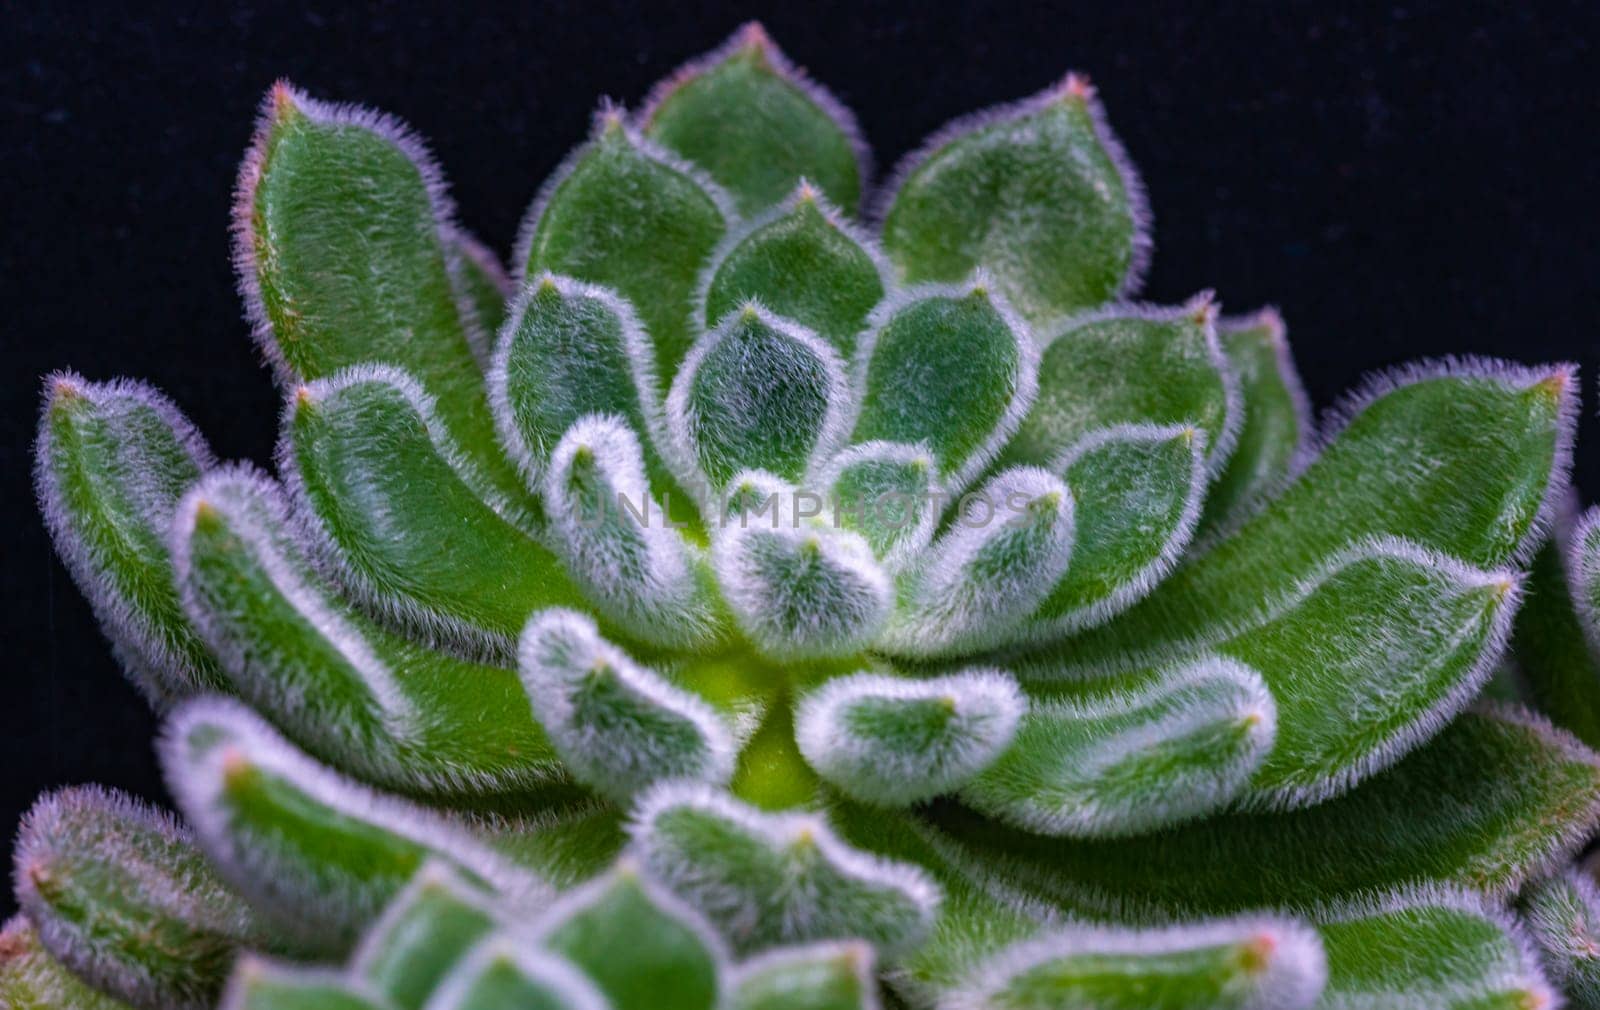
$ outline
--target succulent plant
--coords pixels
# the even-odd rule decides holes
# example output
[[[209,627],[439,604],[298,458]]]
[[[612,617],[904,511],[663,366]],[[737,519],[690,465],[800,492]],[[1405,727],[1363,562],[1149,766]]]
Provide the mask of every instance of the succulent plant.
[[[589,140],[553,173],[528,211],[510,277],[454,220],[441,174],[418,138],[392,118],[273,87],[240,174],[233,236],[241,289],[258,343],[286,391],[276,478],[248,464],[221,465],[171,401],[141,384],[47,379],[36,474],[46,522],[130,676],[169,718],[160,754],[184,824],[95,789],[47,796],[24,823],[15,860],[21,919],[0,938],[0,994],[16,1008],[212,1006],[239,950],[355,966],[313,975],[252,959],[234,978],[229,1007],[400,1007],[445,1006],[863,1006],[878,997],[809,944],[873,951],[896,1001],[962,1007],[1540,1007],[1593,998],[1595,889],[1570,860],[1600,823],[1600,756],[1528,708],[1477,703],[1517,623],[1521,680],[1548,716],[1600,746],[1600,536],[1591,520],[1533,562],[1533,577],[1574,588],[1524,597],[1524,569],[1562,515],[1578,394],[1574,368],[1450,359],[1375,376],[1314,426],[1276,313],[1224,318],[1208,292],[1172,308],[1130,302],[1151,247],[1145,194],[1085,77],[945,127],[876,189],[854,119],[753,26],[661,84],[637,114],[603,105]],[[631,910],[593,929],[572,924],[609,902]],[[362,971],[431,972],[387,990]],[[844,979],[854,996],[805,988]]]

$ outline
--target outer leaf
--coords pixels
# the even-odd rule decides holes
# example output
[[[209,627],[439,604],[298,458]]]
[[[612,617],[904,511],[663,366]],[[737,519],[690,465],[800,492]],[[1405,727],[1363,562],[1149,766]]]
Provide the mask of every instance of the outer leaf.
[[[534,929],[544,945],[574,962],[593,980],[617,1010],[654,1010],[661,1007],[704,1010],[720,1005],[722,981],[727,955],[719,939],[696,912],[642,877],[633,865],[623,862],[616,871],[567,896]]]
[[[641,799],[634,812],[633,848],[642,865],[664,884],[707,915],[738,951],[746,952],[780,944],[856,936],[890,950],[907,949],[926,933],[940,900],[937,888],[919,868],[866,854],[841,842],[820,816],[800,813],[763,814],[723,794],[698,785],[661,785]]]
[[[1531,948],[1514,922],[1498,907],[1478,896],[1454,890],[1412,889],[1323,911],[1319,928],[1328,957],[1328,985],[1316,1007],[1320,1010],[1460,1010],[1491,1007],[1516,1010],[1557,1006],[1557,997],[1542,975]]]
[[[655,87],[638,119],[647,136],[702,167],[733,194],[741,213],[748,215],[777,202],[802,176],[813,180],[842,206],[856,207],[870,171],[869,156],[854,116],[826,90],[814,83],[785,57],[758,23],[750,22],[739,29],[723,46],[683,66]]]
[[[1027,329],[982,277],[963,287],[921,286],[896,295],[875,312],[857,353],[862,401],[855,427],[854,442],[885,441],[924,445],[936,459],[951,490],[960,490],[985,468],[1027,412],[1036,390],[1037,352]]]
[[[1555,985],[1566,993],[1574,1010],[1592,1010],[1600,1005],[1600,891],[1592,879],[1580,871],[1569,869],[1559,875],[1533,885],[1521,896],[1519,917],[1531,936],[1545,970]]]
[[[660,380],[668,383],[691,346],[690,307],[699,271],[735,216],[729,199],[715,183],[625,127],[620,110],[605,107],[598,113],[590,142],[573,153],[546,183],[525,220],[515,259],[527,278],[548,271],[603,285],[620,293],[636,308],[654,344]]]
[[[185,831],[169,816],[124,796],[88,786],[45,795],[23,820],[14,854],[14,873],[18,902],[40,933],[43,946],[62,964],[100,990],[152,1010],[206,1009],[214,1006],[238,948],[272,946],[271,937],[258,925],[249,908],[219,881]]]
[[[669,435],[686,463],[698,468],[700,485],[709,492],[719,491],[742,470],[758,469],[795,482],[836,448],[845,435],[849,390],[843,362],[833,348],[810,331],[769,314],[754,303],[748,303],[695,343],[665,401]]]
[[[1600,508],[1577,517],[1575,502],[1569,500],[1558,514],[1552,538],[1532,561],[1526,605],[1517,613],[1515,647],[1519,679],[1539,709],[1592,746],[1600,743],[1600,591],[1600,576]]]
[[[149,387],[129,382],[89,383],[72,373],[59,373],[48,378],[35,449],[35,483],[42,511],[57,550],[92,607],[129,676],[153,703],[162,705],[218,684],[214,662],[184,617],[175,588],[164,534],[180,495],[214,460],[208,445],[169,400]]]
[[[1466,714],[1445,728],[1431,744],[1346,795],[1294,813],[1231,813],[1145,837],[1089,842],[1037,837],[999,829],[986,821],[952,810],[940,811],[939,823],[991,867],[1003,862],[1008,880],[1046,893],[1071,909],[1098,915],[1132,916],[1230,912],[1271,904],[1306,906],[1417,881],[1471,888],[1502,897],[1566,855],[1600,824],[1600,759],[1567,735],[1522,712],[1499,710]]]
[[[528,949],[527,944],[510,934],[500,934],[484,942],[446,979],[426,1005],[426,1010],[611,1010],[611,1006],[589,980],[566,961],[543,951]]]
[[[869,442],[851,447],[833,457],[819,474],[818,483],[825,488],[836,525],[861,533],[888,570],[896,571],[919,554],[932,539],[939,519],[939,503],[945,496],[936,483],[937,464],[929,453],[915,446],[885,442]]]
[[[445,864],[428,864],[367,931],[351,960],[350,973],[402,1010],[419,1010],[466,952],[497,925],[498,918],[487,894],[465,881]]]
[[[546,610],[533,616],[519,645],[519,668],[537,720],[549,731],[553,744],[578,780],[622,803],[652,783],[663,779],[690,778],[724,783],[731,777],[736,746],[728,729],[710,703],[670,683],[601,638],[592,620],[574,611]]]
[[[1216,336],[1215,309],[1210,292],[1202,292],[1183,306],[1170,308],[1136,305],[1115,306],[1071,319],[1046,332],[1039,365],[1038,393],[1014,437],[1001,455],[1002,464],[1028,463],[1048,467],[1062,458],[1062,453],[1096,429],[1125,424],[1196,427],[1207,432],[1209,469],[1218,470],[1233,450],[1242,416],[1238,385]]]
[[[1234,452],[1208,492],[1202,528],[1223,532],[1236,526],[1268,495],[1283,486],[1306,452],[1314,429],[1310,405],[1290,353],[1284,324],[1276,310],[1268,308],[1243,318],[1222,320],[1218,328],[1220,343],[1240,387],[1243,420]]]
[[[516,288],[496,254],[474,237],[457,228],[450,239],[450,266],[459,302],[464,302],[462,316],[469,321],[468,334],[472,342],[474,354],[480,365],[486,369],[492,356],[495,339],[507,315],[507,303],[515,296]]]
[[[803,181],[788,199],[727,236],[714,252],[702,280],[703,319],[708,329],[752,299],[782,317],[798,322],[826,340],[847,360],[854,355],[857,340],[872,309],[881,301],[892,282],[890,270],[871,237],[857,229],[808,182]]]
[[[240,286],[260,347],[276,365],[283,383],[319,379],[353,365],[379,362],[407,369],[439,403],[442,426],[475,458],[493,467],[497,459],[493,427],[472,342],[451,277],[447,244],[458,235],[442,175],[421,140],[398,120],[362,108],[318,103],[280,81],[264,101],[252,147],[240,169],[235,201],[234,251]]]
[[[391,369],[361,368],[303,387],[288,406],[279,456],[285,479],[314,523],[326,561],[369,610],[424,632],[498,655],[507,655],[529,612],[541,606],[578,604],[581,599],[554,555],[520,528],[517,516],[486,501],[471,468],[460,459],[434,419],[431,400],[402,373]]]
[[[832,679],[800,701],[796,717],[796,740],[809,765],[845,793],[869,804],[905,805],[951,791],[984,770],[1008,747],[1027,704],[1011,677],[997,670],[969,670],[923,680],[862,673]]]
[[[961,790],[964,799],[982,812],[1041,834],[1099,837],[1141,833],[1224,809],[1241,793],[1272,748],[1277,732],[1276,708],[1257,672],[1226,657],[1206,657],[1165,673],[1152,688],[1088,702],[1036,702],[1023,719],[1015,740],[1001,758]]]
[[[470,879],[500,890],[511,900],[533,900],[545,894],[544,884],[514,868],[441,817],[397,799],[376,794],[310,761],[240,705],[216,700],[197,700],[176,712],[160,748],[169,787],[219,873],[286,933],[330,952],[346,951],[357,935],[430,859],[441,859]]]
[[[1318,999],[1328,969],[1317,931],[1294,919],[1254,917],[1142,930],[1072,925],[1009,949],[984,966],[968,986],[940,1002],[941,1010],[1232,1010],[1306,1010]]]
[[[739,968],[732,1005],[735,1010],[879,1010],[872,947],[857,940],[778,949],[749,961]]]
[[[979,266],[992,271],[999,289],[1033,322],[1091,307],[1128,292],[1136,285],[1150,254],[1149,213],[1140,181],[1105,122],[1104,112],[1085,78],[1070,74],[1062,83],[1028,99],[959,119],[942,128],[897,167],[879,210],[886,249],[907,281],[957,281]]]
[[[252,956],[242,961],[234,974],[219,1010],[391,1010],[380,998],[335,972],[274,963]]]
[[[468,662],[427,648],[379,627],[326,589],[311,571],[279,487],[259,474],[243,468],[212,473],[184,498],[174,524],[173,548],[186,607],[226,673],[230,687],[316,757],[377,783],[404,791],[449,797],[523,791],[562,775],[543,729],[532,720],[520,682],[514,671]]]
[[[41,945],[32,925],[22,915],[10,919],[0,931],[0,998],[10,1010],[128,1010],[128,1005],[92,989],[50,957]]]

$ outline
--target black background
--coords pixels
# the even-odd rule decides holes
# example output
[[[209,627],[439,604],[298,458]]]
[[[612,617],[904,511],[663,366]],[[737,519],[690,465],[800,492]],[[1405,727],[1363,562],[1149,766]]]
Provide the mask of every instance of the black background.
[[[1340,13],[1329,6],[1076,3],[1060,8],[788,4],[696,9],[695,5],[513,4],[505,11],[387,6],[165,10],[158,14],[63,4],[0,14],[0,194],[0,468],[4,482],[0,834],[45,787],[93,779],[161,798],[150,742],[157,723],[117,671],[85,605],[51,550],[35,510],[29,471],[39,376],[68,364],[92,378],[143,376],[172,394],[226,457],[269,461],[278,398],[247,337],[228,259],[229,193],[260,94],[281,74],[322,97],[364,101],[403,116],[430,139],[451,180],[463,222],[503,255],[539,182],[583,135],[598,95],[636,103],[660,75],[726,36],[745,16],[761,16],[781,46],[856,110],[884,168],[951,116],[1033,92],[1072,68],[1090,73],[1153,198],[1158,246],[1144,296],[1170,302],[1211,286],[1234,312],[1272,301],[1284,310],[1301,372],[1319,408],[1372,367],[1447,352],[1583,361],[1586,422],[1578,476],[1590,501],[1600,495],[1600,432],[1594,422],[1600,266],[1600,90],[1596,81],[1597,6],[1592,1],[1483,8],[1425,2]]]

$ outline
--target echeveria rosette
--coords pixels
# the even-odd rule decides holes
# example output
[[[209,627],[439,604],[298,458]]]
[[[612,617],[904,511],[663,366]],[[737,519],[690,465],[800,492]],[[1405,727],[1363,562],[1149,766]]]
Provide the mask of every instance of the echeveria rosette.
[[[16,876],[28,921],[5,932],[0,988],[18,1006],[56,1008],[78,978],[135,1007],[204,1006],[220,994],[233,950],[354,961],[344,973],[253,962],[234,977],[230,1006],[272,1007],[630,1006],[641,990],[584,960],[601,930],[561,944],[563,914],[612,901],[650,907],[696,939],[703,970],[648,970],[707,983],[686,1005],[869,1007],[868,962],[911,1004],[1017,1007],[1535,1006],[1553,997],[1536,955],[1562,905],[1524,932],[1503,903],[1559,868],[1600,820],[1600,757],[1521,708],[1473,707],[1516,623],[1542,708],[1594,744],[1600,533],[1560,522],[1578,393],[1573,369],[1451,359],[1374,377],[1314,428],[1277,313],[1223,317],[1210,291],[1171,307],[1131,302],[1151,246],[1145,193],[1085,77],[948,126],[904,162],[856,219],[872,180],[854,120],[753,26],[660,85],[637,116],[610,105],[533,201],[510,273],[455,223],[441,173],[416,135],[391,118],[274,87],[239,178],[235,255],[254,334],[286,391],[276,475],[218,462],[171,402],[140,384],[57,375],[47,385],[36,471],[47,523],[131,676],[170,716],[161,756],[187,829],[93,791],[47,798],[25,827]],[[380,939],[437,894],[452,895],[427,980],[373,981],[406,962]],[[1528,565],[1554,518],[1564,531],[1533,572],[1569,586],[1554,617],[1519,609]],[[540,926],[506,932],[505,915],[554,903]],[[586,884],[626,850],[629,868]]]

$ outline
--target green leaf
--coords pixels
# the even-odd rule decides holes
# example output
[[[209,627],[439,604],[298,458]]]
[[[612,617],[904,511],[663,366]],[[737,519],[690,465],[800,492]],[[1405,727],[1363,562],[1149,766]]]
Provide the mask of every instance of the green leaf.
[[[9,1010],[129,1010],[128,1005],[90,988],[52,958],[44,949],[32,924],[21,914],[8,921],[0,931],[0,999]]]
[[[713,254],[703,279],[704,324],[711,328],[752,299],[778,315],[809,328],[833,346],[846,361],[852,357],[871,310],[882,300],[891,283],[890,271],[871,238],[854,227],[808,183],[803,181],[787,200],[726,237]]]
[[[1009,676],[993,670],[966,670],[939,677],[913,679],[864,673],[830,679],[822,687],[802,697],[796,713],[796,739],[802,755],[817,772],[852,798],[874,805],[908,805],[955,789],[990,765],[1009,745],[1027,703]]]
[[[520,681],[514,671],[460,660],[387,631],[349,607],[317,579],[299,542],[281,490],[263,475],[242,468],[220,471],[204,479],[181,503],[174,525],[173,548],[186,607],[208,644],[219,657],[230,687],[316,757],[373,782],[407,792],[449,797],[518,792],[563,776],[543,730],[533,721]]]
[[[858,940],[779,949],[745,963],[739,967],[732,1004],[733,1010],[878,1010],[873,950]]]
[[[1038,358],[1029,332],[981,278],[959,288],[923,287],[899,293],[879,308],[857,354],[863,371],[862,400],[853,438],[854,442],[887,441],[924,446],[933,456],[952,492],[961,489],[986,467],[1028,410],[1035,394]]]
[[[544,809],[536,813],[506,818],[490,818],[481,823],[479,832],[489,844],[512,861],[531,870],[560,888],[568,888],[591,879],[608,868],[627,841],[623,828],[624,812],[610,804],[593,797],[566,808]]]
[[[515,295],[515,287],[495,253],[468,233],[458,228],[451,234],[449,244],[449,266],[474,356],[481,368],[487,370],[492,357],[497,335],[506,318],[508,301]]]
[[[180,495],[215,461],[207,444],[169,400],[147,386],[125,381],[92,384],[72,373],[59,373],[48,378],[35,449],[35,481],[42,511],[57,551],[109,637],[130,679],[158,707],[220,684],[212,657],[184,618],[175,583],[165,534]]]
[[[350,973],[390,1001],[399,1010],[421,1010],[439,984],[468,950],[497,925],[498,919],[487,894],[461,878],[445,864],[427,864],[367,931],[351,959]]]
[[[817,482],[824,489],[837,526],[862,534],[887,569],[893,573],[914,559],[932,539],[939,517],[938,502],[941,494],[935,484],[936,462],[930,454],[916,446],[885,442],[866,442],[841,451],[824,465]]]
[[[1489,1010],[1525,1010],[1556,1006],[1556,998],[1520,930],[1500,908],[1476,895],[1449,889],[1409,888],[1374,900],[1368,899],[1321,913],[1319,928],[1328,959],[1328,984],[1317,1010],[1369,1007],[1399,1010]]]
[[[1531,936],[1545,970],[1556,986],[1565,992],[1574,1010],[1592,1010],[1600,1005],[1600,891],[1592,879],[1579,870],[1569,869],[1560,874],[1535,884],[1522,894],[1519,905],[1519,918]]]
[[[1261,672],[1279,703],[1280,744],[1270,779],[1258,783],[1276,804],[1315,801],[1354,783],[1421,741],[1467,701],[1486,678],[1514,600],[1515,577],[1489,569],[1520,559],[1534,536],[1549,497],[1565,479],[1562,462],[1570,450],[1572,404],[1569,373],[1462,365],[1454,372],[1380,380],[1350,408],[1348,425],[1296,482],[1232,536],[1180,569],[1118,619],[1055,645],[1026,651],[1017,666],[1040,681],[1120,674],[1161,664],[1211,644],[1255,637],[1256,645],[1223,649]],[[1410,669],[1409,705],[1373,704],[1373,669],[1392,667],[1384,651],[1403,647],[1422,666]],[[1354,566],[1339,607],[1318,607],[1306,591],[1372,549],[1395,560]],[[1394,566],[1435,573],[1421,578],[1386,575]],[[1414,622],[1407,615],[1420,606],[1434,619]],[[1322,710],[1336,696],[1342,711]],[[1298,738],[1314,741],[1310,749],[1291,743]],[[1357,750],[1346,747],[1352,736],[1363,741]],[[1308,760],[1293,768],[1292,753]],[[1317,660],[1304,648],[1315,642]]]
[[[669,436],[685,462],[698,468],[703,496],[709,498],[742,470],[758,469],[795,482],[834,451],[845,435],[850,387],[842,360],[834,349],[810,331],[772,315],[750,302],[696,342],[672,386],[665,408]]]
[[[683,66],[655,87],[638,119],[646,135],[704,169],[732,193],[742,214],[750,215],[778,201],[802,177],[811,179],[843,207],[857,206],[869,171],[868,156],[854,116],[785,57],[758,23],[749,22],[736,32],[723,46]]]
[[[1034,613],[1023,633],[1036,637],[1059,637],[1062,633],[1105,622],[1149,592],[1172,569],[1190,542],[1206,491],[1206,433],[1190,425],[1166,426],[1135,424],[1098,429],[1067,449],[1050,468],[1062,476],[1074,497],[1075,536],[1072,559],[1066,571]]]
[[[545,946],[575,963],[598,985],[617,1010],[655,1010],[664,1006],[684,1010],[708,1010],[721,1004],[722,973],[728,956],[719,940],[697,913],[641,876],[636,867],[626,862],[610,874],[563,898],[534,930]]]
[[[1327,967],[1321,941],[1314,929],[1296,920],[1279,917],[1252,917],[1145,929],[1069,925],[1010,948],[979,969],[978,977],[940,1003],[942,1010],[1254,1010],[1268,1006],[1277,1010],[1308,1010],[1323,988]]]
[[[598,113],[591,141],[573,153],[544,186],[524,222],[516,259],[528,279],[547,271],[602,285],[619,293],[635,307],[654,345],[659,381],[669,383],[695,337],[690,321],[692,299],[701,268],[735,216],[727,195],[711,181],[625,127],[620,111],[607,107]]]
[[[999,458],[1002,465],[1024,463],[1054,468],[1064,452],[1097,429],[1119,425],[1191,426],[1207,432],[1208,466],[1217,470],[1232,450],[1242,415],[1238,388],[1215,334],[1215,309],[1210,292],[1203,292],[1181,307],[1117,306],[1071,320],[1047,332],[1038,367],[1038,393],[1016,433]]]
[[[933,656],[969,651],[1008,640],[1009,633],[1042,603],[1068,568],[1074,549],[1074,499],[1064,483],[1053,475],[1036,467],[1017,467],[1001,471],[976,494],[965,496],[955,521],[921,558],[900,576],[897,607],[879,645],[887,651],[909,656]]]
[[[252,147],[240,170],[235,209],[235,258],[247,307],[263,352],[275,362],[284,384],[319,379],[356,364],[383,363],[408,370],[439,404],[441,424],[476,461],[495,469],[498,455],[479,365],[450,273],[448,243],[457,235],[443,178],[421,140],[398,120],[362,108],[318,103],[281,81],[267,97]]]
[[[542,606],[579,604],[582,598],[553,554],[523,530],[526,520],[486,490],[435,420],[431,400],[403,373],[387,368],[361,368],[301,388],[292,399],[279,454],[287,483],[311,517],[342,580],[369,611],[495,655],[507,656],[529,613]]]
[[[1220,343],[1240,388],[1243,418],[1236,447],[1209,490],[1201,526],[1203,530],[1218,532],[1232,529],[1268,496],[1287,481],[1309,446],[1313,428],[1310,405],[1291,356],[1284,323],[1274,309],[1264,309],[1249,317],[1222,320],[1218,328]]]
[[[1527,600],[1516,617],[1514,645],[1519,681],[1542,712],[1592,746],[1600,745],[1600,591],[1600,508],[1576,517],[1575,502],[1567,502],[1556,518],[1553,537],[1533,559],[1528,578]]]
[[[216,877],[186,831],[169,816],[124,795],[90,787],[77,787],[44,796],[23,819],[13,856],[18,903],[42,933],[44,945],[56,960],[97,988],[139,1006],[175,1010],[207,1010],[215,1004],[236,952],[243,947],[273,947],[272,938],[257,922],[250,909]]]
[[[633,823],[633,849],[644,868],[713,921],[738,952],[749,952],[781,944],[856,937],[894,951],[908,949],[927,933],[939,901],[938,889],[919,868],[861,852],[840,841],[821,816],[798,812],[762,813],[723,793],[695,784],[669,784],[658,787],[638,802]]]
[[[510,900],[537,900],[547,896],[546,884],[513,867],[442,816],[393,797],[383,796],[340,776],[295,750],[247,708],[217,699],[199,699],[178,710],[168,724],[160,752],[170,790],[216,870],[284,933],[328,953],[344,954],[363,930],[430,860],[441,860],[474,882],[498,890]]]
[[[1009,750],[960,792],[963,799],[981,812],[1034,833],[1083,837],[1106,837],[1141,833],[1222,810],[1244,790],[1272,748],[1277,734],[1277,713],[1271,696],[1256,671],[1224,657],[1206,657],[1165,672],[1150,688],[1116,693],[1089,701],[1036,701],[1024,717]]]
[[[527,942],[509,932],[490,937],[458,965],[427,1004],[427,1010],[611,1010],[611,1006],[591,981],[565,960],[544,951],[528,948]]]
[[[519,645],[519,669],[536,717],[549,733],[553,745],[573,775],[598,792],[622,803],[658,780],[680,778],[726,783],[732,775],[736,746],[730,730],[709,703],[660,676],[602,638],[592,620],[576,612],[552,609],[538,612],[529,623]]]
[[[219,1010],[390,1010],[382,1000],[339,974],[325,969],[311,969],[270,962],[252,955],[241,960]]]
[[[1062,83],[1031,98],[959,119],[947,125],[900,163],[884,193],[889,202],[879,212],[886,249],[907,282],[962,280],[977,266],[992,271],[997,286],[1033,323],[1094,306],[1132,290],[1149,256],[1149,214],[1140,182],[1105,122],[1104,112],[1086,79],[1071,74]]]
[[[1046,895],[1077,914],[1130,916],[1235,912],[1268,905],[1304,907],[1418,881],[1463,887],[1502,897],[1516,891],[1528,878],[1572,851],[1600,825],[1600,758],[1566,734],[1520,711],[1492,710],[1465,714],[1446,727],[1429,745],[1349,793],[1310,808],[1284,813],[1230,813],[1144,837],[1083,841],[1025,835],[954,808],[941,809],[937,818],[948,842],[960,841],[979,867],[1005,865],[1003,880]]]

